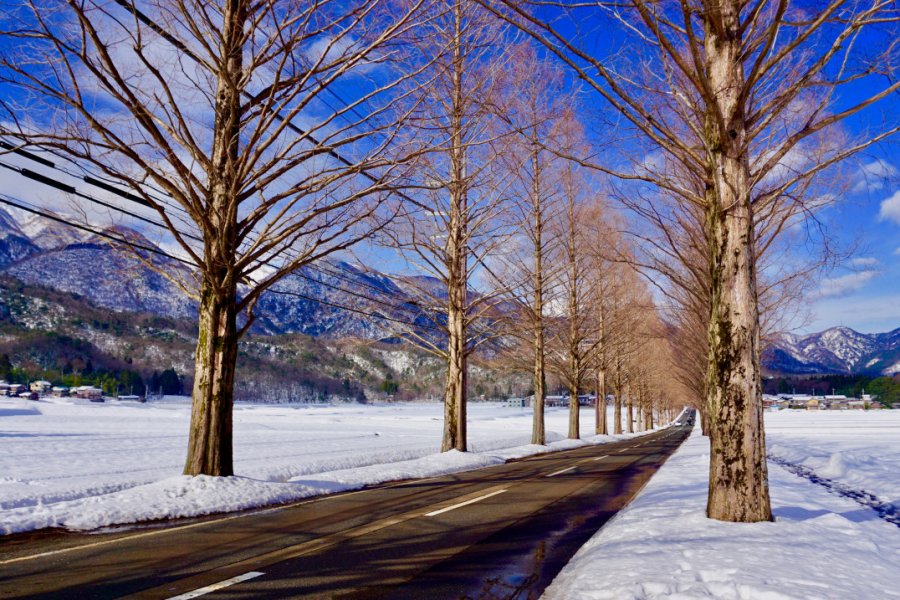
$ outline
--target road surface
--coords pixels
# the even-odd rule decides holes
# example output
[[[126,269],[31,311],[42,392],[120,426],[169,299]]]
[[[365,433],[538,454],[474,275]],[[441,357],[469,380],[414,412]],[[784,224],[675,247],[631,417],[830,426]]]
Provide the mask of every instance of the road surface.
[[[583,543],[631,498],[690,432],[687,424],[624,441],[537,456],[488,468],[429,479],[401,482],[270,509],[181,523],[174,526],[130,528],[100,535],[49,532],[0,538],[0,598],[216,598],[265,598],[516,599],[536,598]]]

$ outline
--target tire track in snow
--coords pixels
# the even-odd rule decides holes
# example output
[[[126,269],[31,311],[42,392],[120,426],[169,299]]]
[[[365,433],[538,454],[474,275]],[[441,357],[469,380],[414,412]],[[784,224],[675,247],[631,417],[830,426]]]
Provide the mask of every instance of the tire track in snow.
[[[825,488],[834,494],[851,499],[859,504],[874,510],[881,519],[900,527],[900,506],[882,500],[875,495],[865,490],[854,488],[841,482],[818,475],[815,471],[801,464],[795,463],[778,456],[767,454],[768,460],[782,467],[793,474]]]

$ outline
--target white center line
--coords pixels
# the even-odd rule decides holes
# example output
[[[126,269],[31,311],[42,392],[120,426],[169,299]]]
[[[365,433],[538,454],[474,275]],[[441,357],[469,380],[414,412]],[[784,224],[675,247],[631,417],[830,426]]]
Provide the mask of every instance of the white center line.
[[[167,600],[187,600],[201,596],[247,580],[255,578],[265,573],[252,571],[208,586],[207,586],[176,596],[170,598]]]
[[[604,455],[602,456],[593,458],[592,460],[594,461],[598,461],[603,459],[608,458],[609,455]]]
[[[425,514],[425,516],[431,517],[480,501],[507,491],[505,488],[485,495],[463,502],[443,508]]]
[[[570,466],[572,467],[565,468],[550,474],[544,476],[547,477],[552,477],[569,471],[573,470],[577,467],[575,466]]]

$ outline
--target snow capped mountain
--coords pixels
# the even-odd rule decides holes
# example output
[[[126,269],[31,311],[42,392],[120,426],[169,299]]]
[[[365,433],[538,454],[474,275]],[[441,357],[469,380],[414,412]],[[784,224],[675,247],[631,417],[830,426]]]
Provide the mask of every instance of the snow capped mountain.
[[[785,333],[763,350],[763,365],[771,372],[802,374],[835,373],[876,373],[891,374],[900,370],[900,328],[887,333],[865,334],[843,326],[828,329],[822,332],[801,336]]]
[[[27,283],[79,295],[97,306],[119,312],[136,312],[174,318],[194,318],[198,305],[174,283],[124,250],[113,247],[106,239],[23,211],[0,209],[0,272]],[[417,321],[421,311],[410,303],[411,297],[405,279],[396,284],[390,277],[341,261],[322,261],[284,278],[260,297],[255,309],[256,319],[253,329],[256,333],[269,334],[301,333],[317,337],[383,339],[397,335],[402,328],[399,322]],[[192,273],[185,265],[165,257],[148,254],[166,273],[191,286]],[[114,231],[149,248],[155,244],[135,231],[119,227]]]

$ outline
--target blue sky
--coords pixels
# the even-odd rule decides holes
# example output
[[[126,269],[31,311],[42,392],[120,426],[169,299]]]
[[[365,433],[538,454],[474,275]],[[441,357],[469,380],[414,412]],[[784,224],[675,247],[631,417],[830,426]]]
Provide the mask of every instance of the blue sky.
[[[812,320],[799,331],[818,331],[831,326],[844,325],[863,332],[884,332],[900,327],[900,150],[896,140],[859,159],[859,163],[870,168],[876,164],[881,176],[868,177],[861,181],[823,215],[827,223],[827,234],[840,244],[857,246],[853,255],[839,267],[820,276],[818,291],[810,297],[810,309]],[[893,100],[893,109],[897,110],[897,102]]]

